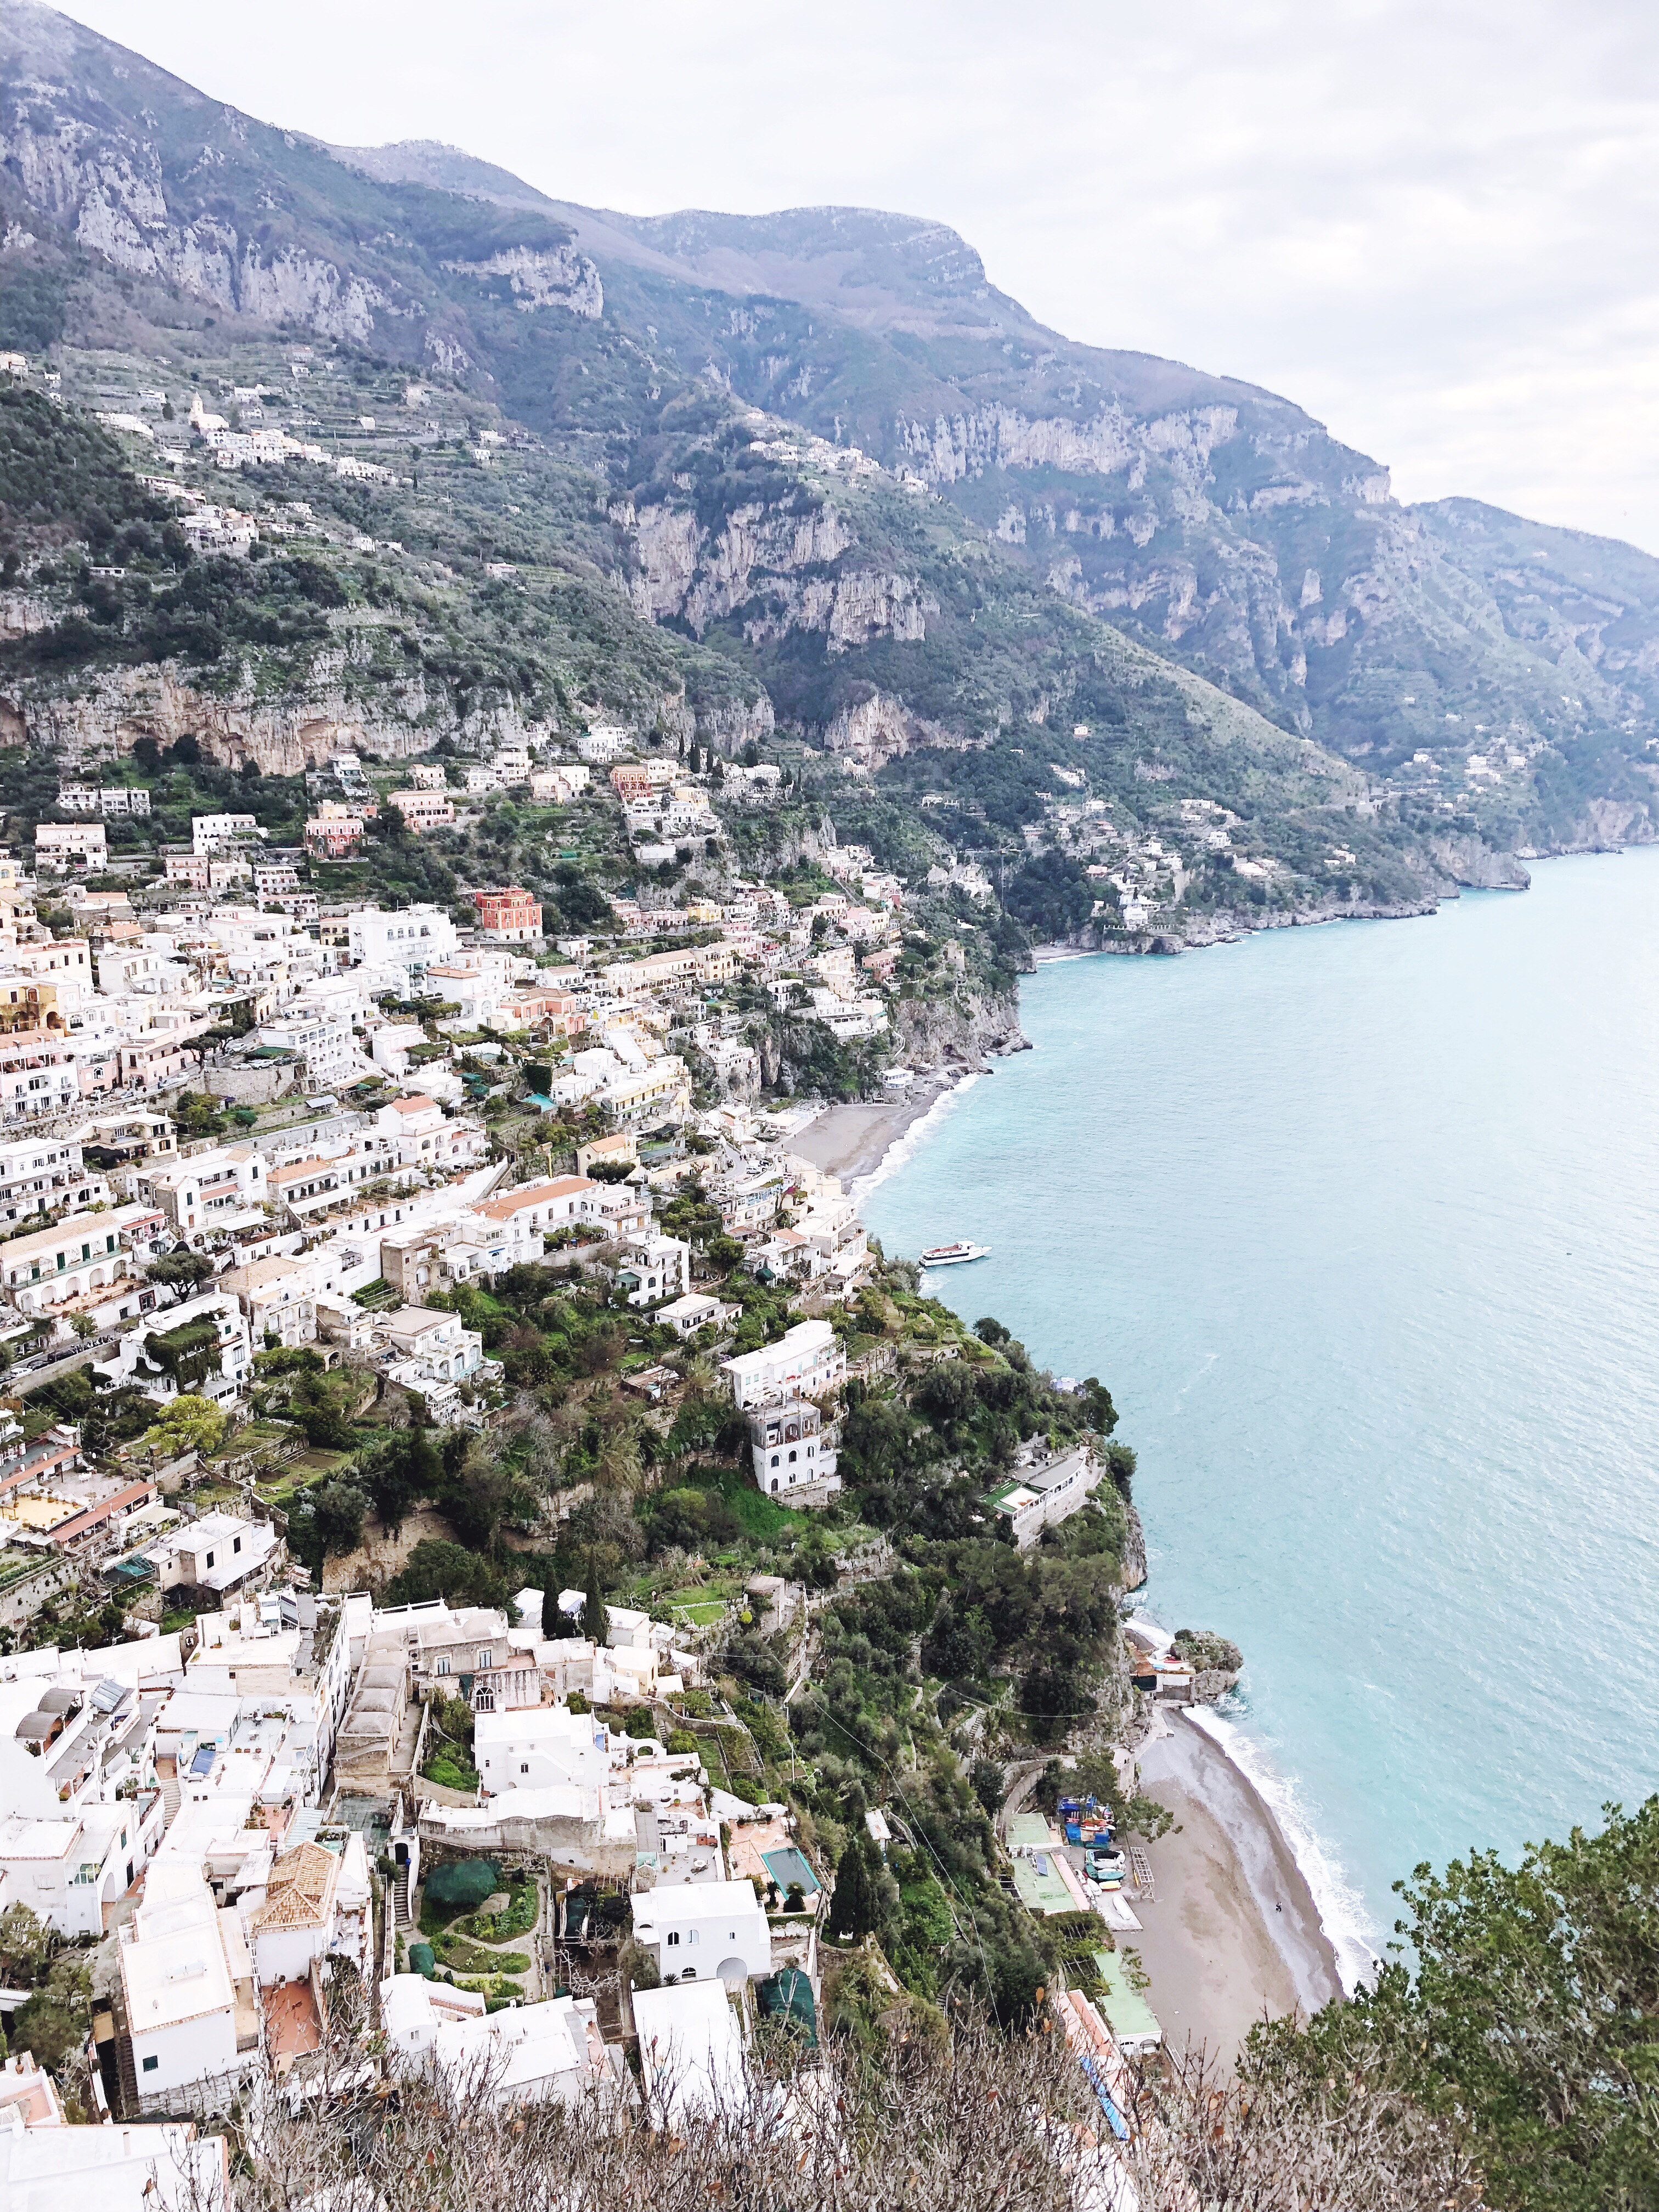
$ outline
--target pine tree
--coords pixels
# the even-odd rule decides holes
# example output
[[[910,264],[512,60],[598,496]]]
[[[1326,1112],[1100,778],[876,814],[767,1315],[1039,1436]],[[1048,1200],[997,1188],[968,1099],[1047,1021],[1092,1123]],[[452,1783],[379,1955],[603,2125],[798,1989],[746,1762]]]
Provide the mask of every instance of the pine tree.
[[[581,1626],[583,1635],[601,1646],[607,1642],[610,1630],[609,1615],[600,1591],[596,1561],[590,1556],[589,1571],[581,1616]]]

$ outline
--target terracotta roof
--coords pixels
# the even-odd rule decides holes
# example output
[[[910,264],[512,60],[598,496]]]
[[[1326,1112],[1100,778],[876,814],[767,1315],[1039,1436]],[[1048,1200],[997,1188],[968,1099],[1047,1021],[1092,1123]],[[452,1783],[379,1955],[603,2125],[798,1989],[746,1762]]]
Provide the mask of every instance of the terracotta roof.
[[[431,1097],[417,1094],[395,1099],[390,1103],[392,1109],[407,1115],[433,1109],[435,1103]]]
[[[254,1918],[255,1931],[318,1926],[325,1922],[340,1865],[337,1856],[309,1840],[277,1858],[271,1869],[267,1889],[267,1901]]]
[[[518,1212],[576,1192],[590,1190],[598,1187],[590,1178],[573,1175],[497,1195],[480,1203],[474,1211],[496,1222],[510,1219]]]

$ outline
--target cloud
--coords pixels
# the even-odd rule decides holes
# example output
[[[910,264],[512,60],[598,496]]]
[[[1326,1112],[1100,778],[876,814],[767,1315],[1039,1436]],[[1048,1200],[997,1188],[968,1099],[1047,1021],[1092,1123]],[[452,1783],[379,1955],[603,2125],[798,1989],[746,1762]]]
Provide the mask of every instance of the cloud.
[[[1174,356],[1271,386],[1304,404],[1342,439],[1390,464],[1402,496],[1471,495],[1659,548],[1659,412],[1654,408],[1659,292],[1651,252],[1659,186],[1659,15],[1613,0],[1591,11],[1556,0],[1447,0],[1437,6],[1331,0],[1318,8],[1196,0],[1180,11],[1063,0],[1024,11],[981,0],[848,0],[833,10],[731,0],[719,9],[641,0],[629,9],[479,0],[464,14],[422,0],[387,11],[322,0],[289,0],[278,15],[194,0],[79,0],[72,13],[222,98],[336,142],[434,136],[505,164],[556,196],[644,213],[690,205],[753,210],[830,201],[897,207],[951,222],[980,247],[994,281],[1073,337]]]

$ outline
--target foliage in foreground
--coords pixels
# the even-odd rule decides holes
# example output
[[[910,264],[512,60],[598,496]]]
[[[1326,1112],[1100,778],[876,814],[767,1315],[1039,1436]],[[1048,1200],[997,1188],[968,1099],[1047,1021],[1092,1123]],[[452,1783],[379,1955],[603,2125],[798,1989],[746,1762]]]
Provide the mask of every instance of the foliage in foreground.
[[[878,2212],[940,2203],[970,2212],[1095,2212],[1129,2202],[1115,2147],[1091,2087],[1051,2020],[1012,2038],[972,2020],[947,2027],[936,2020],[922,2032],[807,2051],[787,2030],[763,2027],[750,2052],[748,2081],[704,2116],[682,2110],[666,2069],[626,2087],[614,2109],[593,2094],[573,2106],[501,2104],[487,2070],[460,2078],[408,2072],[382,2080],[341,2051],[305,2080],[301,2096],[269,2090],[234,2118],[228,2197],[213,2183],[180,2192],[185,2212],[277,2212],[318,2203],[344,2212],[562,2212],[578,2206],[649,2205],[653,2212],[699,2212],[737,2203],[805,2212]],[[1334,2086],[1259,2060],[1238,2085],[1224,2088],[1200,2067],[1185,2070],[1138,2105],[1139,2138],[1127,2160],[1142,2212],[1192,2212],[1227,2204],[1288,2212],[1315,2205],[1360,2212],[1462,2212],[1476,2201],[1451,2129],[1393,2094]]]
[[[1490,2203],[1511,2212],[1635,2212],[1659,2203],[1659,1796],[1627,1815],[1611,1805],[1602,1832],[1528,1847],[1515,1869],[1492,1853],[1474,1854],[1437,1875],[1425,1863],[1400,1887],[1409,1916],[1399,1923],[1415,1969],[1390,1961],[1372,1991],[1320,2014],[1302,2039],[1279,2032],[1300,2063],[1340,2075],[1381,2060],[1423,2105],[1465,2122],[1486,2175]]]

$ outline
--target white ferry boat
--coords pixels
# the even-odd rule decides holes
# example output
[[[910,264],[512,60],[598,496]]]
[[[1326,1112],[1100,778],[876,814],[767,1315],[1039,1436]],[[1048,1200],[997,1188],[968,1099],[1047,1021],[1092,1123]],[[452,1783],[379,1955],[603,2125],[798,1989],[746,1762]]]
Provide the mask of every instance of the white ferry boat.
[[[920,1255],[920,1263],[925,1269],[968,1263],[988,1255],[990,1248],[965,1242],[956,1242],[928,1249]]]

